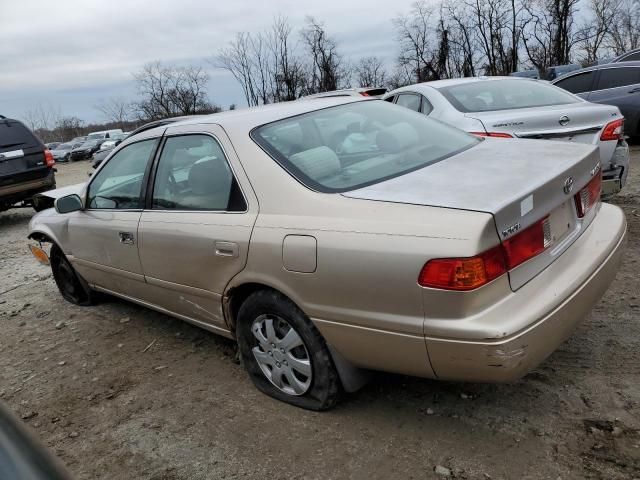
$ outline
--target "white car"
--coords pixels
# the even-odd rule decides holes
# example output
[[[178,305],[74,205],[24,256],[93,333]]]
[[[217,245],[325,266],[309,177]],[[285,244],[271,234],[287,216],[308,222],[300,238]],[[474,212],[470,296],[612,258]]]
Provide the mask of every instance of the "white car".
[[[427,82],[400,88],[387,93],[382,99],[424,114],[479,136],[501,138],[519,138],[561,140],[599,146],[603,179],[602,196],[609,196],[619,192],[626,182],[629,166],[629,149],[624,137],[623,125],[624,119],[617,107],[592,103],[548,83],[526,78],[508,77],[474,77]]]

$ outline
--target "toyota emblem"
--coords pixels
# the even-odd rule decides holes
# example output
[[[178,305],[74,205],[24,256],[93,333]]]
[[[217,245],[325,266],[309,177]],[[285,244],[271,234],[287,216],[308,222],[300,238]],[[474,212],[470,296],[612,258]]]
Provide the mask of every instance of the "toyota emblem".
[[[563,190],[565,194],[569,194],[571,193],[573,189],[573,185],[574,181],[572,177],[569,177],[564,181]]]
[[[561,126],[565,126],[570,122],[570,118],[568,116],[564,115],[559,119],[559,123]]]

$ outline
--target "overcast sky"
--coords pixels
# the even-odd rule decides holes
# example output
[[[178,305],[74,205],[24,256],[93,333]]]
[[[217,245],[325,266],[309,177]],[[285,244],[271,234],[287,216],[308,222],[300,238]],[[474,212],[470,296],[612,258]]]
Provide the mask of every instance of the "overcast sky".
[[[156,60],[178,64],[202,64],[210,73],[209,96],[214,102],[227,108],[230,103],[245,104],[240,88],[228,73],[214,69],[204,61],[241,31],[259,31],[268,27],[276,15],[286,15],[297,32],[309,14],[324,22],[328,31],[338,41],[340,50],[347,58],[355,60],[362,56],[378,55],[391,65],[397,53],[391,19],[399,13],[408,11],[413,0],[382,1],[378,0],[318,0],[311,2],[288,0],[238,0],[232,1],[178,0],[174,1],[152,0],[84,0],[0,0],[0,114],[16,118],[40,104],[60,110],[63,115],[75,115],[87,121],[104,121],[94,106],[104,99],[115,96],[135,99],[136,93],[132,74],[147,62]]]

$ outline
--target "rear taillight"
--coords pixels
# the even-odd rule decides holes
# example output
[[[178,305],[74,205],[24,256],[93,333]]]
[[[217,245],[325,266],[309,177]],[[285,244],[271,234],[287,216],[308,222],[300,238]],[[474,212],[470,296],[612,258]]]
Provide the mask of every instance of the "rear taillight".
[[[497,132],[468,132],[473,135],[482,137],[503,138],[513,138],[513,136],[509,134],[505,133]]]
[[[368,93],[364,91],[363,91],[359,93],[361,94],[359,95],[367,97],[370,96],[369,93]]]
[[[55,160],[53,155],[51,151],[47,149],[44,150],[45,163],[47,168],[52,168],[55,164]]]
[[[599,201],[601,193],[602,177],[600,170],[589,182],[589,183],[574,196],[578,218],[583,218],[590,209]]]
[[[428,261],[421,270],[418,280],[419,285],[425,287],[449,290],[464,291],[476,289],[488,283],[521,264],[543,252],[551,243],[551,238],[549,218],[546,217],[516,235],[506,240],[502,244],[474,257],[436,259]]]
[[[427,262],[421,270],[418,281],[420,286],[443,289],[463,291],[477,288],[488,283],[506,272],[505,258],[501,246],[497,246],[479,255],[473,257],[461,258],[434,259]]]
[[[604,128],[601,135],[600,140],[603,141],[620,140],[624,138],[624,119],[618,119],[607,124]]]
[[[503,246],[505,254],[507,267],[510,270],[544,251],[551,243],[551,236],[549,218],[545,218],[537,222],[516,235],[504,241]]]

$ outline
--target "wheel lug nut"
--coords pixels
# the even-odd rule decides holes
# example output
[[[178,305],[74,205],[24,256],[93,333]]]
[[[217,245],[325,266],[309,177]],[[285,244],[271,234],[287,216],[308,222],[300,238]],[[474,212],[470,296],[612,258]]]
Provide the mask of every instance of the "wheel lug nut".
[[[278,362],[276,363],[277,367],[281,367],[281,364]]]
[[[277,346],[273,343],[271,344],[272,348],[275,348]]]
[[[273,352],[271,351],[268,352],[269,356],[273,356]]]
[[[280,350],[281,353],[285,353],[285,351],[282,347]]]

